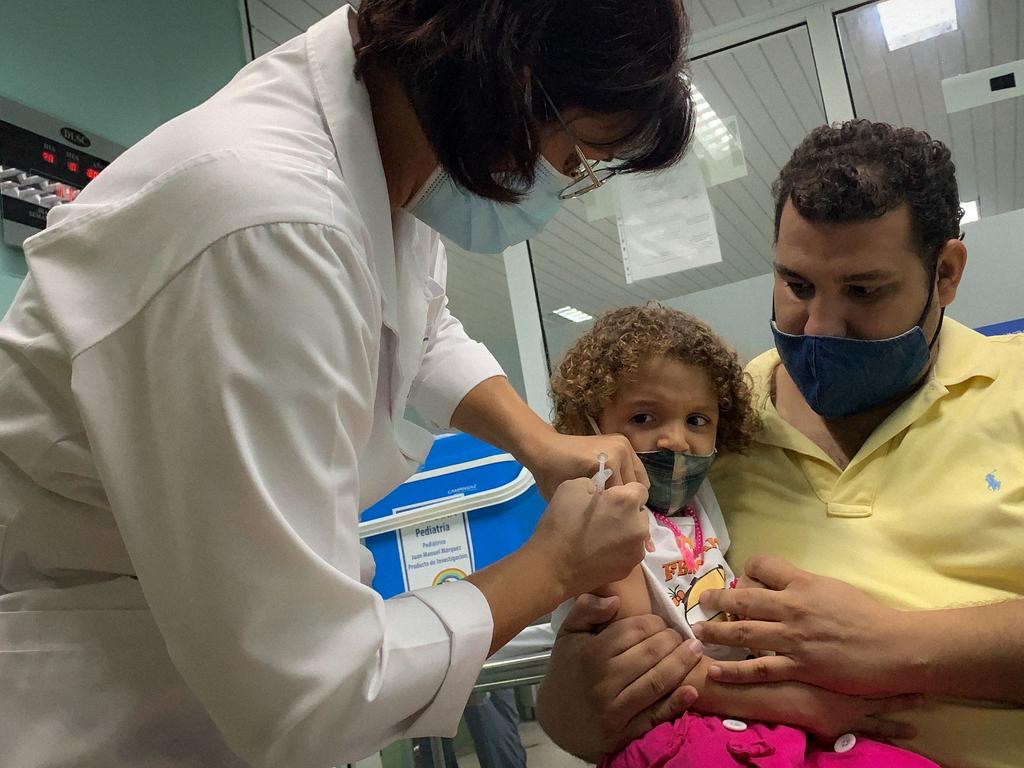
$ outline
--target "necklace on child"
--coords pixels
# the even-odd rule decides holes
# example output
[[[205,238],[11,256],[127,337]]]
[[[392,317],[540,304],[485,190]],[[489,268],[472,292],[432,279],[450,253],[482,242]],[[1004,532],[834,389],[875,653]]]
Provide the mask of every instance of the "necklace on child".
[[[686,571],[691,574],[696,573],[698,566],[697,557],[703,555],[704,543],[702,528],[697,511],[692,505],[686,505],[679,514],[688,516],[693,520],[694,528],[694,539],[692,547],[688,538],[684,535],[670,518],[658,512],[653,512],[656,521],[661,525],[669,529],[673,534],[683,560]]]

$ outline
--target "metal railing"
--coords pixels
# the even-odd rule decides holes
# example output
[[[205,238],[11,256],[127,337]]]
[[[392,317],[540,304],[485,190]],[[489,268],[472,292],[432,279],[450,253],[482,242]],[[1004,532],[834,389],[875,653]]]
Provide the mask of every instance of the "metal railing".
[[[505,688],[536,684],[542,681],[548,669],[550,657],[550,650],[540,653],[522,657],[488,662],[484,664],[473,690],[478,693]]]

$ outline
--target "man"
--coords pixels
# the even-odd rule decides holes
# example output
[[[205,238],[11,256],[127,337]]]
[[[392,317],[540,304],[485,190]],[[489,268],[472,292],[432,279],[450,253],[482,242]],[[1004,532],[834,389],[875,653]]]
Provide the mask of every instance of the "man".
[[[734,541],[729,558],[764,588],[706,593],[704,605],[744,619],[699,625],[699,640],[777,652],[775,656],[718,665],[717,680],[737,684],[797,680],[867,697],[922,692],[931,704],[904,717],[913,727],[893,727],[893,735],[917,735],[902,743],[944,765],[994,768],[1020,765],[1024,749],[1024,394],[1024,337],[986,338],[943,316],[954,300],[967,258],[959,233],[959,197],[949,149],[921,132],[861,120],[817,129],[799,146],[774,185],[776,257],[773,328],[777,346],[749,365],[764,426],[747,455],[723,457],[711,475]],[[593,760],[693,702],[693,690],[677,688],[694,657],[656,616],[623,621],[594,632],[615,607],[587,596],[578,603],[559,636],[540,702],[541,723],[563,747]]]

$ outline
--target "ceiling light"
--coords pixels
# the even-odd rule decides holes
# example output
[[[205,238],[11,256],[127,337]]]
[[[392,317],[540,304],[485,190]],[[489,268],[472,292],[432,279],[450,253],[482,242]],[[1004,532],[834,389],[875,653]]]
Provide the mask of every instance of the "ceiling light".
[[[959,206],[964,210],[964,214],[960,221],[961,226],[979,220],[980,216],[978,205],[978,200],[972,201],[961,201]]]
[[[958,29],[955,0],[930,0],[926,3],[919,0],[887,0],[876,5],[889,50],[894,51],[898,49]]]
[[[695,131],[695,136],[702,149],[710,155],[712,160],[720,160],[728,156],[732,150],[733,138],[728,128],[700,91],[691,84],[691,92],[697,113],[697,121]]]
[[[593,320],[593,316],[571,306],[567,306],[554,310],[553,313],[571,321],[577,323]]]

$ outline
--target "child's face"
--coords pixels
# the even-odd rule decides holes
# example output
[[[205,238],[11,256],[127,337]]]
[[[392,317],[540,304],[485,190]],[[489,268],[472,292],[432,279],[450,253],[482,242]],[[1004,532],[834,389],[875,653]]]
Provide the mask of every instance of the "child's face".
[[[635,451],[644,452],[662,449],[704,455],[714,452],[719,417],[718,400],[712,381],[705,370],[667,357],[657,357],[641,369],[636,381],[623,385],[597,421],[603,434],[620,433],[626,436]]]

